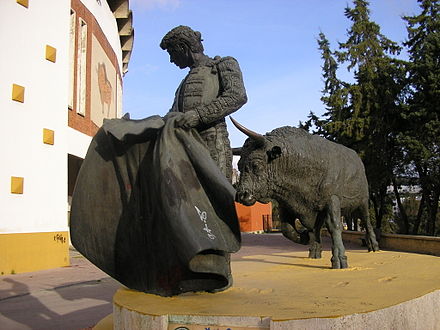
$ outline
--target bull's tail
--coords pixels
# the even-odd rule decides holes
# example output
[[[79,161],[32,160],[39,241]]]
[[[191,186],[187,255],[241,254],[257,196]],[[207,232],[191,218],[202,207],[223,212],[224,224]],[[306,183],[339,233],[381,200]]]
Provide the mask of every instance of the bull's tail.
[[[364,203],[363,204],[359,209],[359,216],[362,222],[362,223],[366,230],[366,235],[365,239],[367,247],[369,252],[374,252],[379,250],[379,246],[376,237],[375,233],[370,220],[368,206],[368,201]]]

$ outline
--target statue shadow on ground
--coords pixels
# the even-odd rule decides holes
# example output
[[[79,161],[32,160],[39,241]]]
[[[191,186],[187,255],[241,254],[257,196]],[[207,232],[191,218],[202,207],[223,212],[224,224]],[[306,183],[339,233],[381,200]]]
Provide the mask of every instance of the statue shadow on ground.
[[[112,301],[114,293],[120,286],[120,284],[109,278],[102,281],[93,281],[66,286],[51,290],[44,290],[36,292],[32,294],[16,295],[23,292],[29,292],[27,284],[8,278],[2,280],[11,284],[11,289],[2,290],[2,296],[7,296],[0,301],[0,308],[1,312],[0,321],[0,328],[8,329],[21,329],[27,327],[33,329],[51,329],[74,328],[78,329],[91,327],[103,318],[112,312],[113,306]]]

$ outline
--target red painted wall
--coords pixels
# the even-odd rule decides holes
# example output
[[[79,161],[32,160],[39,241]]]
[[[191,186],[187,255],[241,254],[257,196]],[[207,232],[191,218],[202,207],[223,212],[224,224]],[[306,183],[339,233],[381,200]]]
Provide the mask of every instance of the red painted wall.
[[[266,228],[264,228],[263,216],[268,216],[269,219],[271,219],[272,211],[272,203],[264,204],[258,202],[254,205],[249,207],[235,202],[237,215],[240,223],[240,228],[241,232],[249,232],[262,231]]]

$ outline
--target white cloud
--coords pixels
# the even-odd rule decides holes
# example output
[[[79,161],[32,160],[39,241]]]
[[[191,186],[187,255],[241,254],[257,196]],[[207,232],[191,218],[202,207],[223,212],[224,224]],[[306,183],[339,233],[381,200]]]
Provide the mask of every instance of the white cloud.
[[[170,10],[174,10],[178,8],[181,4],[181,0],[131,0],[130,3],[130,7],[136,11],[147,11],[155,9]]]

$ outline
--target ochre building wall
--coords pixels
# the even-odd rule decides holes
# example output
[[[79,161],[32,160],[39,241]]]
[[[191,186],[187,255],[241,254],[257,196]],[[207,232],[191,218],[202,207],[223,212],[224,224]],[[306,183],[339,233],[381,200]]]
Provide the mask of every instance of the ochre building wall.
[[[240,225],[240,232],[261,232],[265,230],[264,225],[263,216],[271,218],[272,210],[272,203],[264,204],[258,202],[252,206],[246,206],[242,204],[236,203],[236,210]]]

